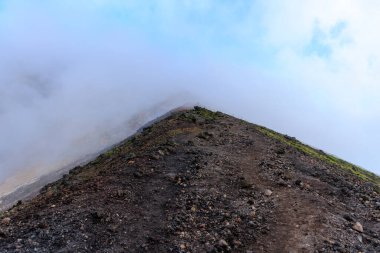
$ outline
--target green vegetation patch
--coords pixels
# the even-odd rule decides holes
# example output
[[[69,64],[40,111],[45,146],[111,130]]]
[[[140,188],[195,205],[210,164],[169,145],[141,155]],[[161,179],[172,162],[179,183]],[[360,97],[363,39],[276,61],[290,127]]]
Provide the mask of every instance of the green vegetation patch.
[[[195,106],[194,109],[195,114],[196,114],[200,116],[206,120],[210,120],[212,121],[217,119],[221,116],[219,112],[214,112],[204,108],[203,107]]]
[[[342,169],[350,172],[362,179],[366,181],[369,181],[379,186],[380,186],[380,177],[375,174],[364,169],[358,166],[352,164],[334,156],[326,153],[321,150],[315,149],[307,145],[302,143],[294,138],[286,135],[283,135],[274,131],[261,126],[257,126],[257,129],[262,133],[272,138],[280,141],[288,145],[293,147],[302,152],[311,156],[322,160],[332,165],[337,166]]]
[[[133,137],[129,139],[120,144],[118,144],[105,152],[97,157],[95,160],[90,163],[90,164],[94,165],[97,164],[105,159],[107,159],[123,154],[128,154],[132,147],[132,146],[136,140],[136,139],[137,138]]]
[[[179,115],[179,119],[189,122],[198,123],[212,122],[218,119],[222,114],[219,112],[214,112],[204,108],[203,107],[195,106],[193,110],[187,111]]]

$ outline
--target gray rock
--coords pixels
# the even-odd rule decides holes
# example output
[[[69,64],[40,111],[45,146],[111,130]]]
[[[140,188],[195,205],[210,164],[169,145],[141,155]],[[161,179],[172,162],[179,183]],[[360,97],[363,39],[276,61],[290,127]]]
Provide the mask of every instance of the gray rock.
[[[357,222],[353,225],[353,227],[352,228],[357,231],[362,233],[363,231],[363,227],[361,223]]]
[[[267,189],[264,191],[265,196],[271,196],[273,193],[271,190]]]
[[[228,247],[229,246],[227,242],[225,240],[221,239],[220,241],[219,239],[218,245],[221,247]]]
[[[12,220],[8,217],[6,217],[2,219],[1,222],[2,225],[9,225],[11,221]]]

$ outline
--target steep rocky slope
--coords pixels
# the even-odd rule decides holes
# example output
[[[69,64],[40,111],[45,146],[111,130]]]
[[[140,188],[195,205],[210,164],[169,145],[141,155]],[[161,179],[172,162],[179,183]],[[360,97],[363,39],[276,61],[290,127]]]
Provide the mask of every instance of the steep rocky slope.
[[[60,180],[44,187],[38,196],[1,214],[0,225],[0,252],[246,252],[380,252],[380,199],[377,176],[300,143],[294,139],[221,113],[216,113],[200,108],[187,111],[177,112],[147,128],[141,133],[115,147],[84,166],[74,168]]]

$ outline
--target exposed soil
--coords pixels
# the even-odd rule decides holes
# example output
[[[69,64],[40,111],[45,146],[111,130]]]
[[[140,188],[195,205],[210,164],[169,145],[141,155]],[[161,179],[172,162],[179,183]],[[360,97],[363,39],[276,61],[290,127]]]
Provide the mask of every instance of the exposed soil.
[[[270,138],[258,131],[256,126],[224,114],[209,112],[199,108],[190,111],[178,112],[155,124],[84,166],[75,168],[58,181],[44,187],[39,195],[30,201],[18,205],[3,214],[0,223],[0,252],[242,252],[246,253],[261,252],[380,252],[380,196],[371,183],[365,182],[350,173],[304,154],[289,146]]]

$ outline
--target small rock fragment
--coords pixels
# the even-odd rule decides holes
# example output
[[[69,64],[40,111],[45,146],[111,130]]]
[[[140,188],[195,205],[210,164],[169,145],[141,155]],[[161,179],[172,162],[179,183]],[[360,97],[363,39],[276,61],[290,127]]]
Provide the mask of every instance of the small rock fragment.
[[[360,224],[362,223],[356,222],[353,227],[353,229],[357,231],[362,233],[363,231],[363,226]]]
[[[6,238],[7,236],[7,235],[4,231],[0,230],[0,238]]]
[[[353,221],[353,220],[352,216],[348,214],[344,214],[343,217],[345,219],[348,221]]]
[[[158,155],[154,155],[156,154],[152,155],[152,158],[155,160],[159,160],[160,158],[160,156]]]
[[[1,220],[1,224],[4,225],[9,225],[11,221],[12,220],[8,217],[5,217],[7,218],[4,218]]]
[[[253,184],[248,180],[245,178],[241,178],[241,183],[240,181],[241,187],[241,188],[246,189],[251,188]]]
[[[267,189],[264,191],[265,196],[271,196],[273,192],[271,190]]]
[[[137,171],[138,172],[134,172],[133,175],[135,178],[139,178],[143,177],[143,174],[142,173]]]
[[[277,154],[281,155],[285,154],[285,149],[284,148],[280,148],[275,151],[276,153]]]
[[[240,247],[242,244],[242,242],[238,240],[234,240],[233,243],[235,246]]]
[[[304,184],[303,183],[300,179],[298,179],[293,183],[298,186],[303,187]]]
[[[219,239],[218,245],[221,247],[228,247],[229,246],[227,242],[225,240],[221,239],[220,241]]]
[[[279,179],[277,183],[279,186],[287,186],[287,184],[283,179]]]

